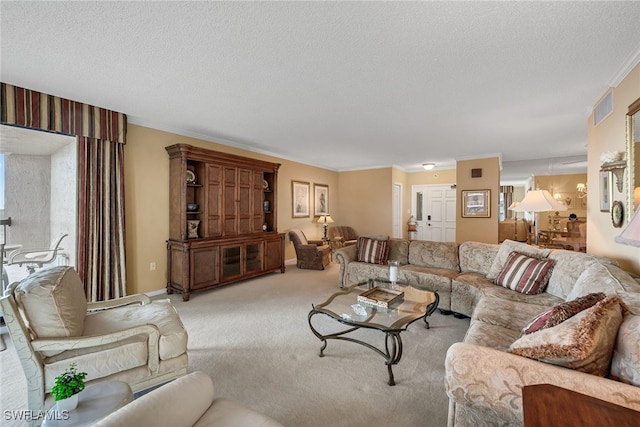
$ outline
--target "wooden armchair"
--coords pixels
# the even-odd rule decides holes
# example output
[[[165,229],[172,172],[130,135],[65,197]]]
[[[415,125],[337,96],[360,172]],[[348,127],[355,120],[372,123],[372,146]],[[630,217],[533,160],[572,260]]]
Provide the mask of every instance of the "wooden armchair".
[[[348,226],[333,226],[329,228],[328,233],[330,240],[334,245],[335,249],[347,246],[354,245],[357,243],[358,235],[352,227]]]
[[[289,238],[293,244],[295,249],[297,261],[297,267],[301,269],[308,269],[323,270],[330,262],[331,249],[329,245],[324,245],[322,241],[314,240],[308,240],[302,231],[298,229],[291,229],[289,232]]]
[[[94,303],[87,303],[83,286],[77,273],[72,267],[59,266],[36,271],[20,282],[13,283],[0,301],[6,323],[27,380],[29,409],[35,413],[49,409],[55,403],[50,393],[55,378],[75,362],[79,371],[87,372],[87,384],[107,378],[127,382],[135,393],[187,374],[187,334],[174,307],[168,300],[151,301],[145,294],[133,295],[110,301]]]

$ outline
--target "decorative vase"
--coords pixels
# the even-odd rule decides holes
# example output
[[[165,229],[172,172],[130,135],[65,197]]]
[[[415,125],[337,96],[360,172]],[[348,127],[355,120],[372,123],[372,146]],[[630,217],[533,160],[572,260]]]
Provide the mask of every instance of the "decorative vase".
[[[395,285],[398,279],[398,271],[400,263],[396,260],[390,260],[392,261],[388,261],[389,269],[389,280],[392,284],[392,288],[396,286]]]
[[[267,212],[270,210],[270,202],[268,200],[264,200],[266,201],[263,201],[263,209],[266,213]]]
[[[78,393],[76,393],[68,398],[57,401],[57,408],[59,412],[68,411],[66,412],[76,409],[76,408],[78,404]]]

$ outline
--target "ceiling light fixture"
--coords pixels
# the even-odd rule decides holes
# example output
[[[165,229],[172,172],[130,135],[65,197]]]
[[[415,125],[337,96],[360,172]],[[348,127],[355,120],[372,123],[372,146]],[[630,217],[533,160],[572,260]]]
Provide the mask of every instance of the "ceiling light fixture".
[[[435,163],[423,163],[422,166],[425,170],[431,170],[435,167]]]

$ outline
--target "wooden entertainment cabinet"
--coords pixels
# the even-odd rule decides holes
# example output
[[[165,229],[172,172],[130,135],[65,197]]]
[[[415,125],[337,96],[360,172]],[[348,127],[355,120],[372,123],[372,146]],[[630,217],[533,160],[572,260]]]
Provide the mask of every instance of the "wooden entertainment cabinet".
[[[277,175],[280,164],[268,162],[200,148],[185,144],[177,144],[165,148],[169,154],[170,164],[170,203],[168,252],[167,293],[180,292],[184,301],[188,301],[192,292],[208,289],[276,271],[284,272],[284,234],[277,233]]]

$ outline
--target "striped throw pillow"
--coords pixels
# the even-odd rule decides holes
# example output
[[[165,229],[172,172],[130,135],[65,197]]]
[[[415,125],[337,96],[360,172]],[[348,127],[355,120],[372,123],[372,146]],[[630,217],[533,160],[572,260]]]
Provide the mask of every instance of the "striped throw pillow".
[[[509,255],[503,269],[495,280],[497,285],[528,295],[538,294],[544,291],[547,285],[553,269],[554,261],[550,259],[535,258],[513,250]]]
[[[357,261],[376,264],[386,264],[388,259],[389,249],[388,241],[384,240],[378,240],[365,237],[359,237],[357,243]]]

